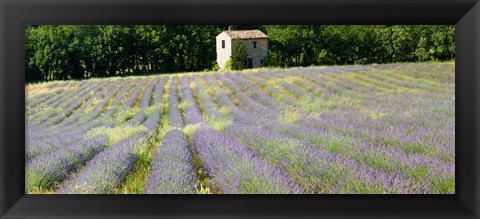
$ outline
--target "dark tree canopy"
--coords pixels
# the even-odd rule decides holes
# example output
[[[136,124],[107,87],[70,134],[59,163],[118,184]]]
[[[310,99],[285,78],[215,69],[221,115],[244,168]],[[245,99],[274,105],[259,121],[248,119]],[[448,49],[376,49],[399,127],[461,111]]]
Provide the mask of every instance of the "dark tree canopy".
[[[105,25],[77,26],[67,25],[53,26],[48,24],[39,26],[27,26],[26,31],[26,81],[79,79],[94,77],[103,77],[140,74],[150,72],[175,72],[217,70],[215,37],[224,30],[228,30],[228,25],[143,25],[131,26]],[[454,60],[455,56],[455,27],[442,25],[430,26],[421,25],[411,26],[392,25],[388,26],[363,26],[355,25],[343,26],[321,25],[231,25],[235,29],[260,29],[269,36],[269,53],[265,62],[267,66],[278,67],[383,63]]]
[[[234,70],[240,70],[246,68],[247,52],[246,54],[245,46],[242,40],[238,39],[234,39],[233,41],[232,39],[232,47],[231,64],[231,68]]]

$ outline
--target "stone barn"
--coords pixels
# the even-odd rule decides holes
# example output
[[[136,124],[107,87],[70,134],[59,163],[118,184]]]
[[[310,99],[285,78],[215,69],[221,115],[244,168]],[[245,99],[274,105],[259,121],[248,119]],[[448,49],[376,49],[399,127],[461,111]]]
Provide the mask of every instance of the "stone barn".
[[[216,40],[217,62],[220,68],[224,69],[227,61],[229,60],[232,52],[232,39],[240,39],[244,42],[247,55],[247,61],[246,59],[247,68],[253,68],[260,67],[264,65],[263,59],[267,56],[268,50],[268,39],[266,34],[259,30],[227,30],[229,31],[224,31],[217,36]]]

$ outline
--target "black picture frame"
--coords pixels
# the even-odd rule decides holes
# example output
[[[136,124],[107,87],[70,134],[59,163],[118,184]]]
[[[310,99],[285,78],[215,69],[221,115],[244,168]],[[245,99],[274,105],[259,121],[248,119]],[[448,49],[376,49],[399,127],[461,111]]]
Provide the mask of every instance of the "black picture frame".
[[[1,31],[0,42],[1,53],[0,66],[0,157],[0,217],[5,218],[35,218],[82,217],[123,218],[190,217],[219,218],[245,217],[302,218],[312,217],[317,218],[479,218],[480,212],[479,144],[480,28],[480,4],[478,0],[408,0],[404,1],[392,0],[314,0],[195,0],[149,0],[83,0],[0,0]],[[24,62],[25,25],[36,24],[241,24],[456,24],[456,195],[450,195],[25,195],[24,189],[25,117]]]

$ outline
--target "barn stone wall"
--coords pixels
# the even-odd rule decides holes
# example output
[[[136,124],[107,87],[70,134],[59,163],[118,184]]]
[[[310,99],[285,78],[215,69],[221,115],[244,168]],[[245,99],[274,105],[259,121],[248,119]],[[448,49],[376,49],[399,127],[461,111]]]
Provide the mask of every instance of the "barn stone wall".
[[[226,62],[230,59],[232,49],[231,48],[232,41],[230,37],[224,32],[223,32],[216,37],[216,46],[217,58],[217,62],[220,68],[224,70]],[[225,40],[225,48],[222,48],[222,40]]]
[[[267,56],[268,50],[268,40],[266,39],[244,39],[243,41],[245,45],[245,48],[248,58],[252,58],[253,64],[253,68],[255,68],[263,66],[264,65],[260,62]],[[253,48],[253,42],[256,42],[256,48]]]
[[[245,46],[246,53],[248,58],[252,58],[253,64],[253,68],[255,68],[263,66],[262,61],[268,54],[268,39],[243,39]],[[224,70],[226,62],[230,59],[232,49],[232,39],[224,32],[216,36],[216,42],[217,62],[220,68]],[[225,48],[222,48],[222,40],[225,40]],[[256,48],[253,48],[253,42],[256,42]]]

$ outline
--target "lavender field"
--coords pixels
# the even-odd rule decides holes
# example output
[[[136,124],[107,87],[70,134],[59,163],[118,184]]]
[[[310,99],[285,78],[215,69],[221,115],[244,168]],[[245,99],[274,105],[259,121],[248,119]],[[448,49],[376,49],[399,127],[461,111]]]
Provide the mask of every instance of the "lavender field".
[[[243,72],[193,73],[51,82],[26,85],[26,102],[25,189],[27,193],[90,194],[242,194],[250,193],[269,194],[455,194],[455,63],[430,63],[278,69],[256,69]]]

